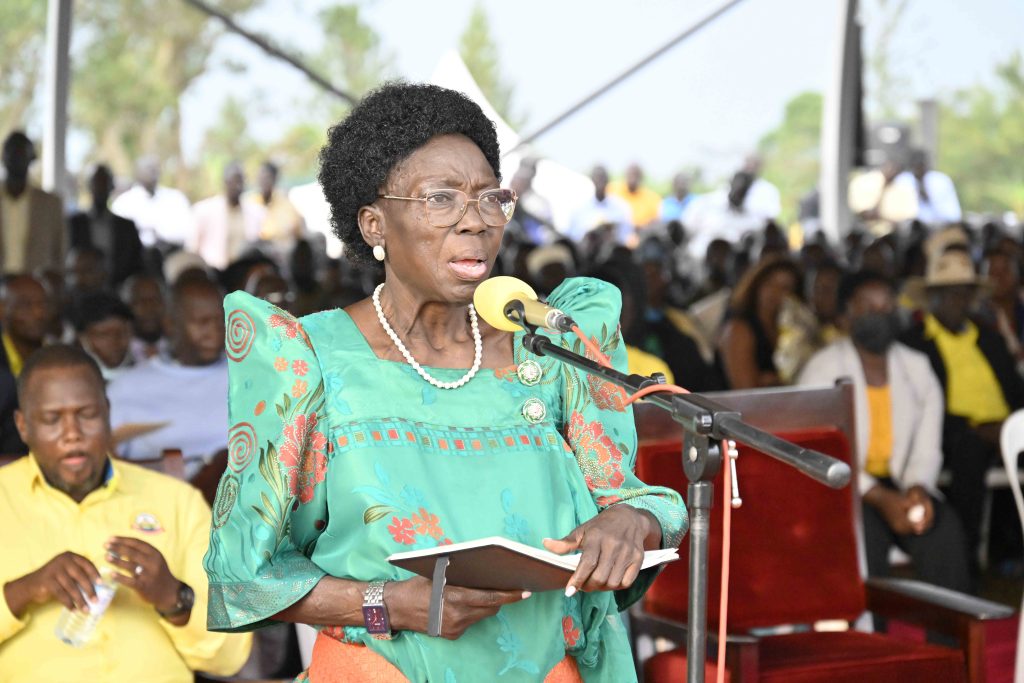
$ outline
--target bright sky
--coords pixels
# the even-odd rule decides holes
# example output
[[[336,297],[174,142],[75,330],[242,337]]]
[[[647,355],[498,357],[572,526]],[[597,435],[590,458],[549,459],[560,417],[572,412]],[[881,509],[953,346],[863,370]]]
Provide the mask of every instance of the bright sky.
[[[830,73],[840,0],[745,0],[711,25],[538,140],[540,152],[582,172],[600,160],[616,173],[631,161],[639,161],[654,178],[667,178],[681,166],[703,166],[714,177],[727,175],[765,132],[779,123],[787,100],[805,90],[824,91]],[[501,2],[485,2],[505,79],[515,85],[514,105],[529,118],[521,134],[541,125],[717,7],[722,0],[521,0]],[[908,100],[941,95],[990,77],[995,64],[1024,47],[1024,3],[1019,0],[912,0],[894,46],[893,64],[909,81]],[[185,149],[197,156],[203,130],[215,120],[224,96],[258,93],[260,105],[252,112],[254,133],[269,140],[297,119],[302,96],[310,87],[300,73],[267,57],[237,36],[223,37],[211,59],[212,71],[190,89],[183,102]],[[411,80],[427,80],[443,53],[457,44],[475,0],[449,0],[445,3],[374,0],[363,5],[365,18],[380,34],[385,50],[393,55],[397,74]],[[315,10],[328,0],[267,0],[263,8],[240,19],[245,26],[274,38],[279,44],[314,51],[319,41]],[[868,22],[864,44],[869,50],[875,39],[877,0],[862,0]],[[247,63],[246,73],[233,73],[223,65],[228,61]]]

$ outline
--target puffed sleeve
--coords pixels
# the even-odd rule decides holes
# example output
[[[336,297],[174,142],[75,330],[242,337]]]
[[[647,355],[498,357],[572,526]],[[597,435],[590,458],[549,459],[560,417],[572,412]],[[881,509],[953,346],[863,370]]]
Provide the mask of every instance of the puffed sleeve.
[[[214,502],[210,544],[203,563],[209,578],[208,626],[211,630],[242,631],[255,629],[308,593],[326,573],[309,558],[328,517],[323,484],[330,455],[328,444],[323,382],[318,360],[300,322],[277,307],[238,291],[225,298],[227,356],[229,360],[229,460]]]
[[[198,490],[189,486],[178,485],[180,492],[177,497],[176,542],[175,552],[166,558],[173,574],[195,590],[194,616],[183,626],[176,626],[163,619],[159,622],[181,657],[191,669],[222,676],[233,675],[241,669],[250,654],[252,639],[251,634],[210,633],[202,616],[206,610],[208,597],[207,580],[202,568],[202,558],[207,548],[211,516],[209,507]]]
[[[564,435],[574,453],[599,510],[615,504],[625,504],[651,512],[662,526],[662,547],[677,547],[688,529],[688,517],[681,496],[670,488],[645,485],[634,473],[637,445],[637,437],[632,407],[624,403],[626,394],[624,390],[598,377],[567,367],[567,380],[565,384]],[[596,343],[615,369],[628,373],[626,347],[619,330],[621,295],[617,287],[593,278],[571,278],[551,292],[549,303],[571,315],[585,335]],[[589,355],[581,341],[572,333],[559,337],[563,346],[581,355]]]

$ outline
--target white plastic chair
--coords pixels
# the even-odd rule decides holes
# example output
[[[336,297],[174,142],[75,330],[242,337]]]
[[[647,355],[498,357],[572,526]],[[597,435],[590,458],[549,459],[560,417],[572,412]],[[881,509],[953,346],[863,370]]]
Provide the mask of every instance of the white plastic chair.
[[[313,646],[318,633],[314,627],[304,624],[296,624],[296,631],[300,654],[301,661],[303,669],[308,669],[311,662]]]
[[[1024,450],[1024,409],[1013,412],[1004,422],[1000,434],[1000,448],[1010,487],[1022,525],[1024,525],[1024,500],[1018,475],[1018,454]],[[1014,683],[1024,683],[1024,624],[1019,625]],[[1024,613],[1024,604],[1021,611]]]

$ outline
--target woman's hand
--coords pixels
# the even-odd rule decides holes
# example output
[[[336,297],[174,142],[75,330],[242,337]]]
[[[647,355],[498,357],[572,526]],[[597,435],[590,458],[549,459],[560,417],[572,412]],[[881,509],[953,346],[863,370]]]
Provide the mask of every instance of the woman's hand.
[[[544,539],[544,545],[548,550],[560,554],[581,550],[582,554],[576,571],[570,579],[566,589],[566,595],[571,597],[577,590],[590,591],[603,591],[624,589],[632,585],[640,571],[645,549],[653,549],[661,546],[661,528],[656,518],[648,512],[621,504],[611,506],[561,539]]]
[[[457,639],[471,626],[481,620],[496,614],[503,605],[520,601],[530,597],[530,592],[481,590],[450,586],[445,586],[441,637],[451,640]],[[404,581],[389,582],[385,584],[384,601],[387,608],[392,629],[427,632],[432,582],[424,577],[415,577]]]

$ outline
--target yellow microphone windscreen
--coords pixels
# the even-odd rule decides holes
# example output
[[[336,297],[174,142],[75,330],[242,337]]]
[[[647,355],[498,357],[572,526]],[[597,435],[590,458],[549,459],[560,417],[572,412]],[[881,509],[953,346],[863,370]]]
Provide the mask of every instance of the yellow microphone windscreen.
[[[508,302],[514,299],[527,300],[538,300],[537,294],[530,285],[519,279],[509,276],[496,276],[486,280],[479,285],[475,291],[473,301],[478,315],[494,328],[514,332],[520,330],[520,326],[506,318],[504,314],[504,309]]]

